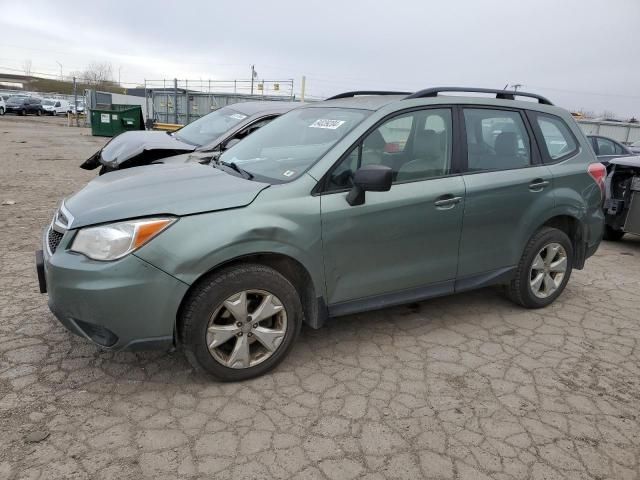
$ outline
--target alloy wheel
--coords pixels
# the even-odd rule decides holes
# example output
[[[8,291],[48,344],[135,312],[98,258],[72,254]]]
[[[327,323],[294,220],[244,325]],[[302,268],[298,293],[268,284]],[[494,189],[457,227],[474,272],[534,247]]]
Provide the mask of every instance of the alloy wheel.
[[[252,367],[268,359],[278,348],[284,339],[287,329],[287,313],[280,299],[271,293],[263,290],[244,290],[229,297],[218,307],[210,318],[206,333],[206,342],[209,352],[216,361],[229,368],[240,369]]]
[[[542,248],[534,258],[530,271],[530,286],[532,291],[535,296],[542,299],[547,298],[557,291],[561,285],[565,276],[567,269],[567,255],[566,251],[562,245],[558,243],[550,243]]]

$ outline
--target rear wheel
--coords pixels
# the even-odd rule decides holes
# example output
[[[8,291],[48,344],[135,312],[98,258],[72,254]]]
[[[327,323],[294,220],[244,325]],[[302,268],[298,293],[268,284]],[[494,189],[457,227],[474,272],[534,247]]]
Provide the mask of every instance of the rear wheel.
[[[41,116],[42,111],[40,110],[42,109],[37,109],[36,111],[36,115],[39,116]]]
[[[20,115],[25,116],[27,115],[27,113],[26,109],[22,109],[20,112]]]
[[[508,295],[511,300],[527,308],[542,308],[552,303],[563,291],[571,275],[573,262],[573,248],[569,237],[562,231],[555,228],[543,227],[530,240],[527,245],[517,268],[516,276],[510,283],[507,288]]]
[[[608,225],[605,225],[604,235],[603,236],[604,240],[613,241],[618,241],[622,239],[622,238],[625,234],[625,232],[621,230],[617,230],[613,228]]]
[[[0,107],[0,116],[4,115],[5,114],[5,110],[4,107]]]
[[[289,352],[301,328],[303,314],[299,296],[294,286],[275,269],[255,264],[247,264],[229,268],[213,274],[202,282],[191,294],[186,303],[181,321],[179,336],[185,355],[194,368],[204,371],[223,381],[239,381],[264,374],[279,364]]]

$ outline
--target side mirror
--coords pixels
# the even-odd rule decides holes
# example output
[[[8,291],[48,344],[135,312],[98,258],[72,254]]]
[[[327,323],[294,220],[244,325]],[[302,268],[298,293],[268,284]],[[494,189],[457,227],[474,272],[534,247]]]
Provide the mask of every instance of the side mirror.
[[[390,190],[392,183],[392,169],[386,166],[380,165],[367,165],[357,170],[354,175],[353,180],[353,187],[349,192],[346,199],[350,206],[355,206],[363,204],[365,200],[365,191],[372,191],[381,192]]]
[[[231,148],[240,142],[240,139],[234,138],[231,139],[221,145],[221,150],[223,151],[227,150]]]

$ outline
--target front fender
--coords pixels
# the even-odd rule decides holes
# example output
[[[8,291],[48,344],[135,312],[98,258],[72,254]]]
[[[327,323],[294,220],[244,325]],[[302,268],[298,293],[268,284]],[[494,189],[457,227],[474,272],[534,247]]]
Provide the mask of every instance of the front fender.
[[[240,257],[264,253],[273,253],[287,256],[299,262],[308,272],[312,280],[315,291],[324,295],[324,272],[322,256],[319,197],[307,195],[295,198],[270,198],[264,191],[254,203],[246,207],[183,217],[175,225],[135,253],[141,258],[189,285],[218,266]]]

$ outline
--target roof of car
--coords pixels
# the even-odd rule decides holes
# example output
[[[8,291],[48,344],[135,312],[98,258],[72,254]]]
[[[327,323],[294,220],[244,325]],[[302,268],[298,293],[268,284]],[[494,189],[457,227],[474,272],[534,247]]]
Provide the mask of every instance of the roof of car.
[[[405,93],[400,95],[372,95],[358,96],[336,99],[330,99],[325,101],[306,104],[305,106],[312,107],[329,107],[352,108],[371,110],[377,110],[390,103],[406,98]]]
[[[253,101],[251,102],[240,102],[229,105],[229,108],[249,116],[257,114],[261,114],[277,113],[282,114],[302,105],[300,102],[279,101]]]
[[[371,110],[378,110],[393,103],[402,101],[411,102],[411,106],[419,105],[456,104],[486,105],[539,110],[543,111],[556,108],[547,98],[531,93],[478,88],[450,87],[436,87],[410,94],[399,92],[381,92],[384,94],[377,94],[373,92],[348,92],[321,102],[305,105],[309,107],[326,107],[357,108]],[[462,92],[473,92],[483,94],[482,96],[468,95],[461,95]],[[538,100],[517,100],[516,97],[528,97]],[[441,92],[458,92],[454,95],[441,94]],[[486,94],[496,95],[491,97],[486,96]]]

